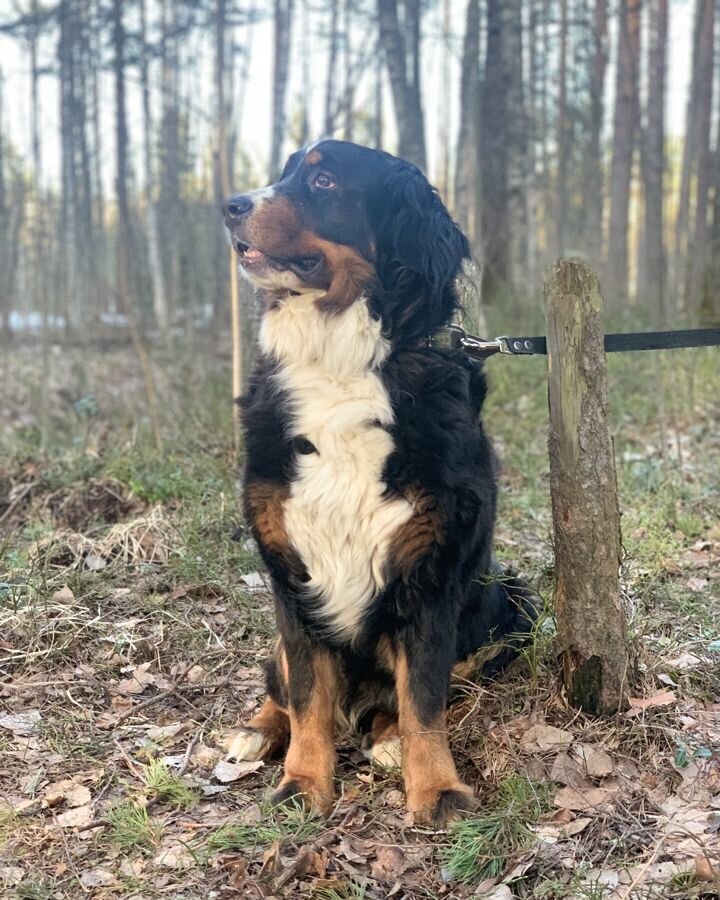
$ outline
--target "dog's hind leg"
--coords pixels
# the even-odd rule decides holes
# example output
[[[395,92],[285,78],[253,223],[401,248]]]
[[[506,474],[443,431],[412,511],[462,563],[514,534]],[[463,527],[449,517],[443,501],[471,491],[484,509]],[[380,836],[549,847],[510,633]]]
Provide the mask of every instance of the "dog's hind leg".
[[[478,677],[491,677],[499,672],[519,654],[523,646],[529,643],[542,605],[541,599],[527,584],[493,560],[488,573],[475,579],[471,584],[459,619],[456,663],[453,674],[457,681],[473,681]]]
[[[235,729],[224,738],[227,758],[239,761],[253,761],[270,758],[280,752],[287,742],[290,726],[289,718],[286,710],[281,707],[271,698],[267,698],[260,710],[245,726]]]
[[[286,746],[290,731],[290,721],[287,709],[287,663],[282,641],[278,639],[273,655],[265,662],[265,671],[268,696],[260,710],[245,726],[235,729],[223,738],[222,743],[226,750],[227,758],[239,761],[253,761],[270,758],[276,755]]]
[[[364,736],[362,746],[363,753],[371,762],[385,769],[399,768],[401,766],[402,752],[398,718],[397,713],[392,713],[381,711],[375,714],[369,732]]]

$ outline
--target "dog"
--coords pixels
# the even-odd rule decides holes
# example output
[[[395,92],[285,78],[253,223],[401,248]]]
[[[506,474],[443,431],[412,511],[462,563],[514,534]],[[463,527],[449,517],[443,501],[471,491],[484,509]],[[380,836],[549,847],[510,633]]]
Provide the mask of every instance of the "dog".
[[[288,746],[282,778],[273,798],[277,804],[297,796],[313,809],[326,814],[334,804],[335,727],[349,725],[365,733],[363,744],[369,756],[381,763],[401,760],[407,806],[416,822],[441,826],[472,806],[473,791],[459,779],[449,747],[445,716],[453,671],[469,678],[498,669],[514,656],[536,619],[537,599],[527,586],[494,563],[491,550],[496,509],[496,462],[480,416],[487,388],[482,368],[458,351],[433,348],[431,338],[458,310],[457,277],[469,252],[468,241],[418,167],[387,153],[342,141],[324,140],[291,155],[277,184],[228,199],[223,216],[243,275],[266,295],[259,355],[241,403],[245,437],[244,511],[272,580],[279,637],[266,667],[267,699],[255,717],[228,739],[228,757],[243,760],[267,758]],[[495,657],[483,666],[482,653],[494,641]]]

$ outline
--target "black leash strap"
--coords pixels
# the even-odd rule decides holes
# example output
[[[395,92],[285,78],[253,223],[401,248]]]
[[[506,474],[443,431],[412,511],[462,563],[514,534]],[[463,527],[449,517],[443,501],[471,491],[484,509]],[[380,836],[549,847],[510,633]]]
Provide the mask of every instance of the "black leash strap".
[[[489,341],[466,333],[460,326],[450,325],[428,338],[430,346],[464,350],[471,357],[477,359],[485,359],[498,353],[517,356],[547,355],[547,344],[545,336],[502,336]],[[687,348],[709,346],[720,346],[720,328],[672,331],[606,334],[604,340],[605,352],[621,352]]]

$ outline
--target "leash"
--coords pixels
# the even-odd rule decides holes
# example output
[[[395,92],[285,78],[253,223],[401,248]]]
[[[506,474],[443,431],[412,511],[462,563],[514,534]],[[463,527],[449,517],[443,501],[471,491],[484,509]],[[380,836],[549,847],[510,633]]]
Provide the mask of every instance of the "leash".
[[[452,323],[427,338],[427,346],[448,349],[461,349],[474,359],[483,360],[499,353],[516,356],[547,355],[547,344],[545,336],[501,336],[489,341],[470,334],[458,325]],[[709,346],[720,346],[720,328],[710,328],[673,331],[606,334],[604,338],[604,348],[607,353],[687,348]]]

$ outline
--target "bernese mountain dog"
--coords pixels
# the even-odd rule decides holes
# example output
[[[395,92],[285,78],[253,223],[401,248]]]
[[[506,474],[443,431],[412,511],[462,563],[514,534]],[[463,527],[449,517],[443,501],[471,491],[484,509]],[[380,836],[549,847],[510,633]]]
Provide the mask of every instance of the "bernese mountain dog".
[[[335,731],[349,726],[363,733],[367,755],[381,763],[401,761],[407,804],[416,821],[441,825],[472,804],[472,789],[460,781],[448,745],[446,713],[453,671],[467,677],[501,667],[514,654],[536,617],[536,598],[524,584],[495,564],[491,552],[497,495],[495,459],[479,415],[487,389],[482,367],[458,351],[435,349],[427,338],[448,322],[459,305],[455,282],[469,251],[468,242],[419,168],[387,153],[338,140],[325,140],[291,155],[277,184],[228,199],[224,219],[243,274],[266,295],[258,358],[241,404],[245,435],[244,505],[246,517],[272,579],[279,636],[266,669],[268,696],[257,715],[228,738],[228,757],[256,761],[288,748],[275,803],[298,795],[313,809],[326,813],[334,803]],[[493,660],[483,663],[483,647],[495,644]]]

